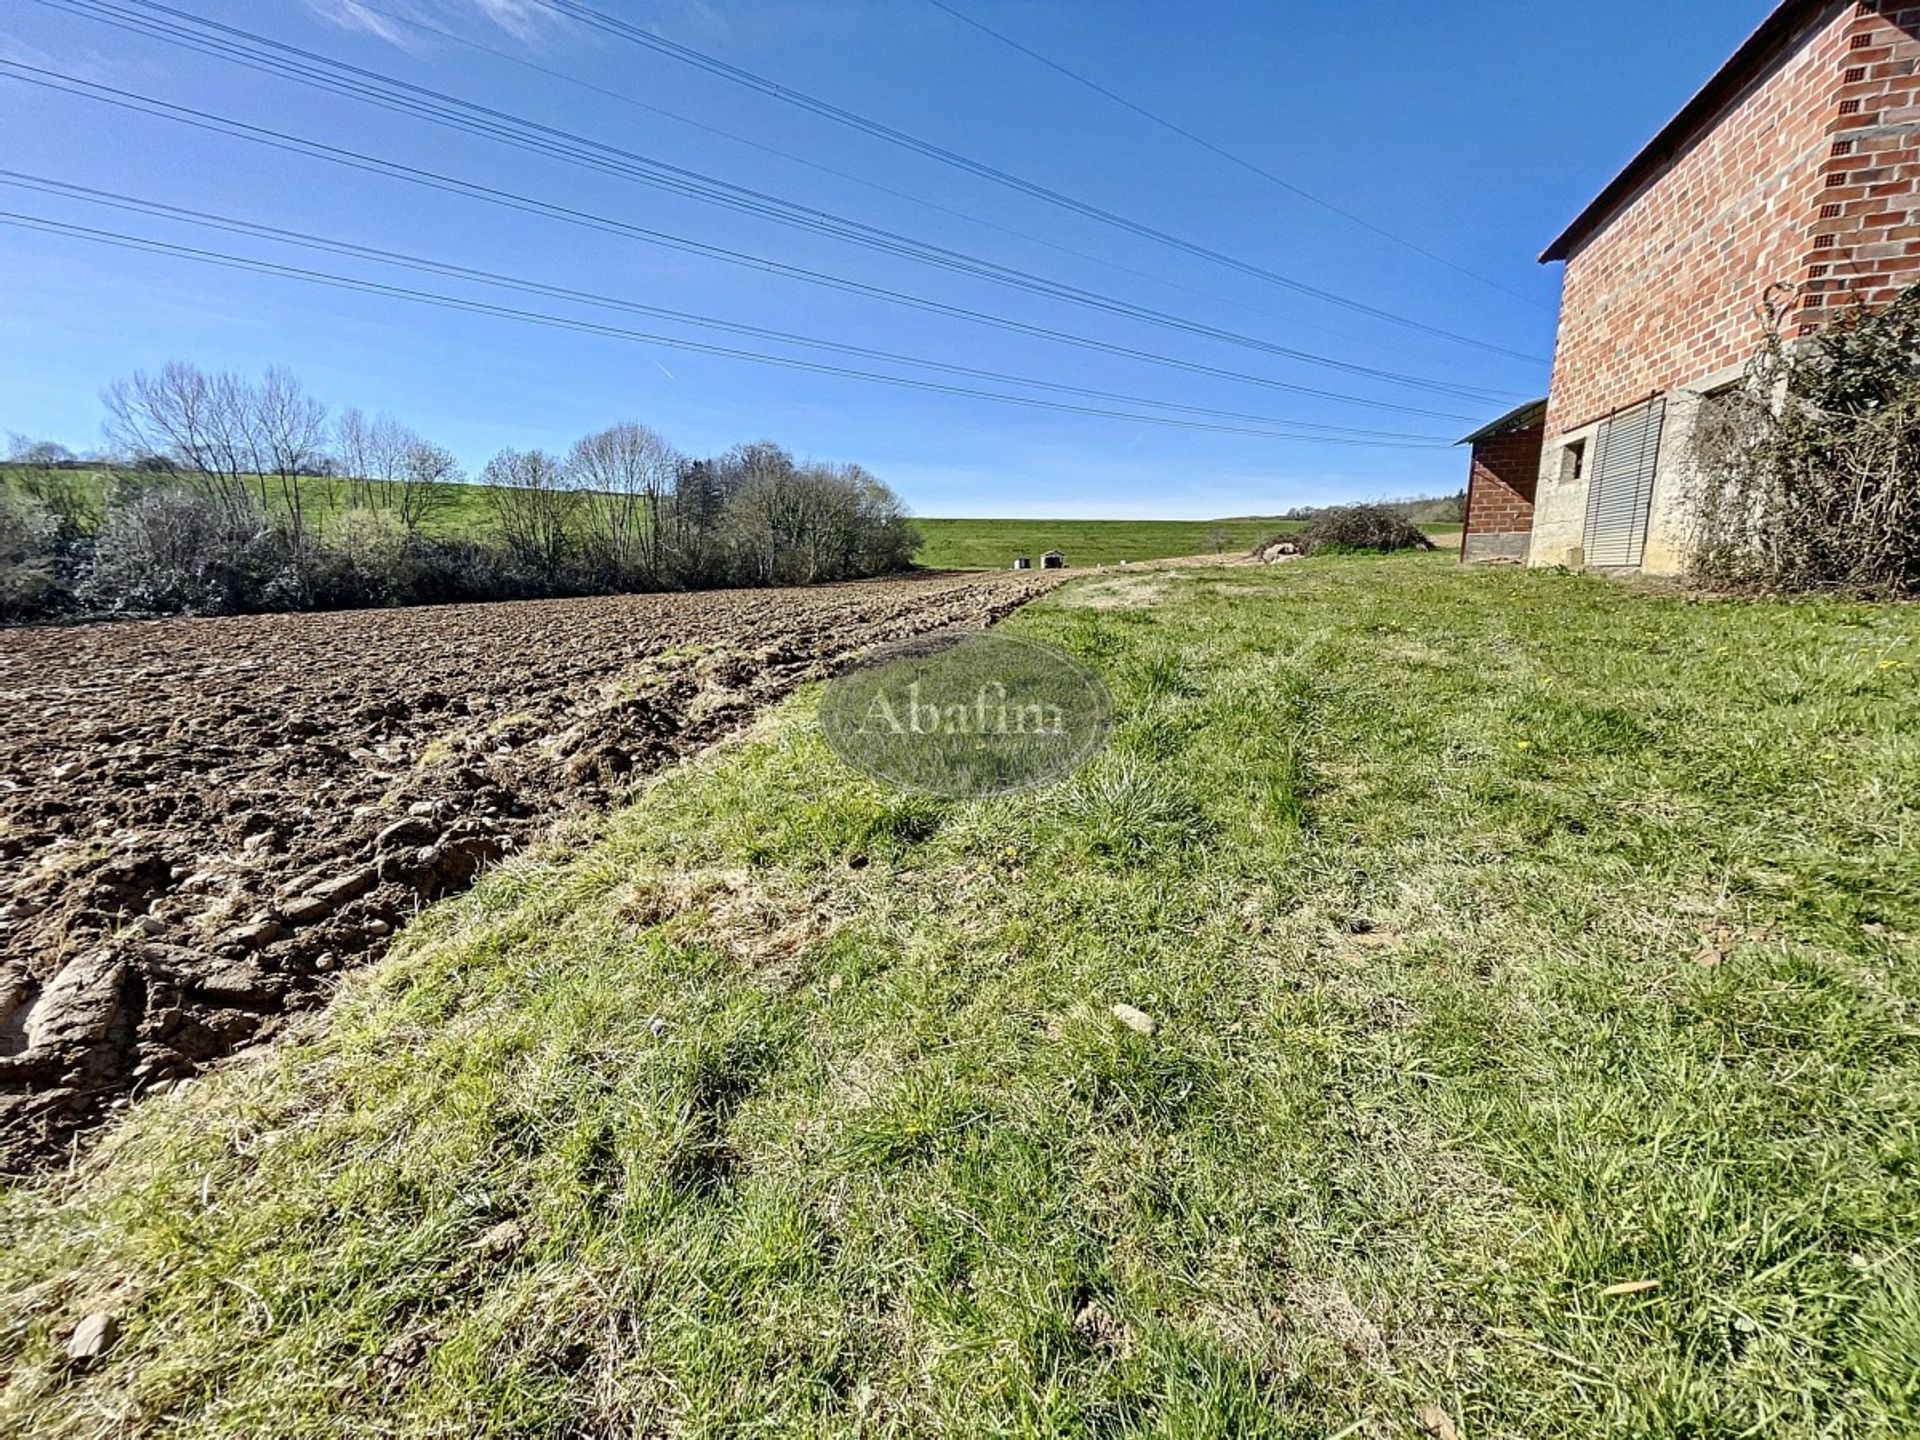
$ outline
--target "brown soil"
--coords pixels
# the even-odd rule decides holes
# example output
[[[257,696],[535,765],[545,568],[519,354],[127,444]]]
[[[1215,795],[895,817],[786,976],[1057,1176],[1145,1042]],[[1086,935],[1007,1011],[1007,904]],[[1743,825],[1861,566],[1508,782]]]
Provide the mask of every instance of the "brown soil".
[[[989,624],[1066,576],[1000,574],[923,576],[805,589],[136,623],[0,632],[0,1170],[21,1171],[54,1155],[133,1094],[176,1080],[271,1034],[286,1013],[324,1003],[341,969],[378,955],[419,904],[462,889],[569,807],[604,804],[650,770],[736,730],[754,711],[853,651],[943,627]]]

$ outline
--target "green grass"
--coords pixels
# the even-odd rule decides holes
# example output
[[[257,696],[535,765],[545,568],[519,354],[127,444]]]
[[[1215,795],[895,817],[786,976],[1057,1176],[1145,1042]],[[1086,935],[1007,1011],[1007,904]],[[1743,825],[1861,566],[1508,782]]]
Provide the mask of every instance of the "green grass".
[[[672,773],[573,853],[526,857],[425,917],[305,1041],[134,1108],[116,1140],[74,1178],[0,1196],[0,1428],[19,1435],[868,1434],[1416,1436],[1421,1407],[1441,1406],[1465,1437],[1908,1436],[1920,1431],[1920,691],[1920,614],[1891,606],[1688,601],[1565,573],[1455,570],[1442,559],[1328,559],[1269,569],[1103,578],[1060,590],[1010,623],[1098,667],[1116,692],[1113,750],[1055,790],[955,805],[885,794],[836,766],[800,697],[741,747]],[[124,1333],[97,1370],[76,1375],[59,1358],[73,1322],[105,1305]],[[1150,1036],[1118,1023],[1116,1003],[1154,1017]]]
[[[491,533],[495,523],[488,504],[487,487],[466,483],[435,486],[438,493],[436,505],[423,528],[424,533],[444,538]],[[0,464],[0,486],[21,486],[30,474],[38,484],[65,487],[80,501],[84,512],[96,517],[104,511],[113,480],[105,471],[67,470],[52,472],[28,472],[25,467]],[[351,503],[348,481],[304,476],[297,483],[304,511],[311,522],[323,524]],[[285,508],[279,496],[277,480],[268,481],[268,505],[276,511]]]
[[[1009,569],[1017,556],[1029,556],[1037,566],[1044,551],[1060,549],[1074,568],[1214,553],[1244,553],[1261,540],[1279,532],[1299,528],[1294,522],[1253,518],[1214,521],[994,520],[915,518],[925,542],[916,558],[921,565],[942,569]]]

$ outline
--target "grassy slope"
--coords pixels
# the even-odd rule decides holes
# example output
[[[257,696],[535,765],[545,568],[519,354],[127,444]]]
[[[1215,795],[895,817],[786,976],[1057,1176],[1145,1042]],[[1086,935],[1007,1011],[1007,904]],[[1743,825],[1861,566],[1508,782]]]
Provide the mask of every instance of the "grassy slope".
[[[1014,628],[1071,647],[1110,677],[1122,720],[1113,752],[1060,792],[952,807],[886,796],[839,770],[796,702],[745,747],[669,776],[574,857],[522,860],[423,920],[392,960],[355,982],[318,1038],[136,1108],[116,1144],[71,1187],[21,1188],[0,1202],[0,1430],[74,1436],[164,1416],[183,1433],[911,1432],[1414,1435],[1419,1406],[1441,1404],[1469,1436],[1910,1435],[1920,1426],[1920,987],[1914,933],[1920,921],[1920,641],[1910,608],[1684,602],[1564,574],[1454,571],[1441,560],[1329,559],[1278,569],[1088,580],[1022,613]],[[65,1379],[55,1355],[74,1319],[101,1303],[120,1309],[126,1333],[98,1373]],[[1158,1017],[1150,1039],[1108,1017],[1116,1001]]]
[[[934,568],[1009,568],[1016,556],[1027,555],[1038,565],[1040,556],[1049,549],[1061,549],[1075,568],[1130,561],[1214,553],[1224,545],[1226,553],[1244,553],[1262,539],[1295,525],[1269,518],[1210,521],[1119,521],[1091,520],[1037,521],[916,518],[915,523],[927,541],[917,557],[921,564]]]
[[[426,533],[443,536],[471,535],[492,530],[494,522],[487,503],[487,487],[474,484],[451,484],[438,487],[442,498],[425,526]],[[347,481],[308,477],[300,480],[301,500],[310,518],[322,522],[349,504],[349,486]],[[39,471],[40,482],[71,487],[95,515],[103,509],[111,480],[106,473],[81,470],[53,472],[51,482]],[[20,485],[25,472],[22,467],[0,464],[0,485]],[[268,503],[278,509],[277,480],[268,482]]]
[[[1243,518],[1207,521],[1013,520],[915,519],[926,541],[916,559],[930,568],[1009,568],[1015,556],[1027,555],[1037,563],[1047,549],[1062,549],[1071,567],[1080,568],[1131,561],[1220,553],[1243,554],[1265,538],[1301,528],[1299,522],[1267,518]],[[1432,524],[1421,527],[1444,548],[1459,537],[1459,525]]]

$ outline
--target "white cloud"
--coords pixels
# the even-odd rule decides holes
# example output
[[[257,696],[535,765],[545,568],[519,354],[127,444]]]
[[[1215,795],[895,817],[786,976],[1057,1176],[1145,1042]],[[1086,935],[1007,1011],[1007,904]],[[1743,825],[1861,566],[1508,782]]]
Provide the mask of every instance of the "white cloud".
[[[426,31],[420,27],[442,28],[475,20],[526,45],[536,45],[552,32],[570,28],[564,16],[542,0],[377,0],[305,0],[310,11],[342,28],[368,33],[401,49],[421,49]],[[701,5],[705,0],[690,0]]]
[[[368,33],[399,48],[411,50],[417,48],[417,33],[382,14],[369,9],[358,0],[306,0],[310,10],[342,28]],[[406,0],[397,0],[403,7]]]
[[[30,65],[41,68],[53,68],[54,58],[44,51],[4,32],[0,32],[0,58],[11,60],[24,65]]]
[[[118,61],[91,49],[55,56],[5,31],[0,31],[0,58],[39,69],[52,71],[81,80],[102,83],[124,82],[133,77],[163,73],[157,64],[144,60]]]
[[[544,0],[303,0],[311,12],[334,25],[374,36],[403,50],[418,51],[432,44],[427,30],[451,28],[465,32],[468,24],[502,34],[529,48],[540,48],[563,34],[582,39],[596,38]],[[606,7],[612,14],[657,31],[676,31],[710,38],[728,33],[733,27],[714,0],[652,0],[647,15],[624,15],[618,3]]]
[[[538,38],[546,27],[557,22],[558,18],[555,12],[537,0],[469,0],[472,4],[496,26],[524,42],[530,42]]]

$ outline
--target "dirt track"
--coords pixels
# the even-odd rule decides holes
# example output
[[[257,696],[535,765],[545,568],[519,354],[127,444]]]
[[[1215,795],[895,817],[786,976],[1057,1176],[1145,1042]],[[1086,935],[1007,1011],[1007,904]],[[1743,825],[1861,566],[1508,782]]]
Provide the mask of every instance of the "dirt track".
[[[806,590],[738,592],[0,631],[0,1171],[19,1171],[56,1153],[126,1095],[192,1074],[207,1062],[268,1036],[285,1013],[324,1001],[338,970],[378,954],[419,902],[461,889],[564,809],[603,802],[645,772],[718,738],[837,658],[884,640],[1000,618],[1062,577],[1007,574],[916,577]]]

